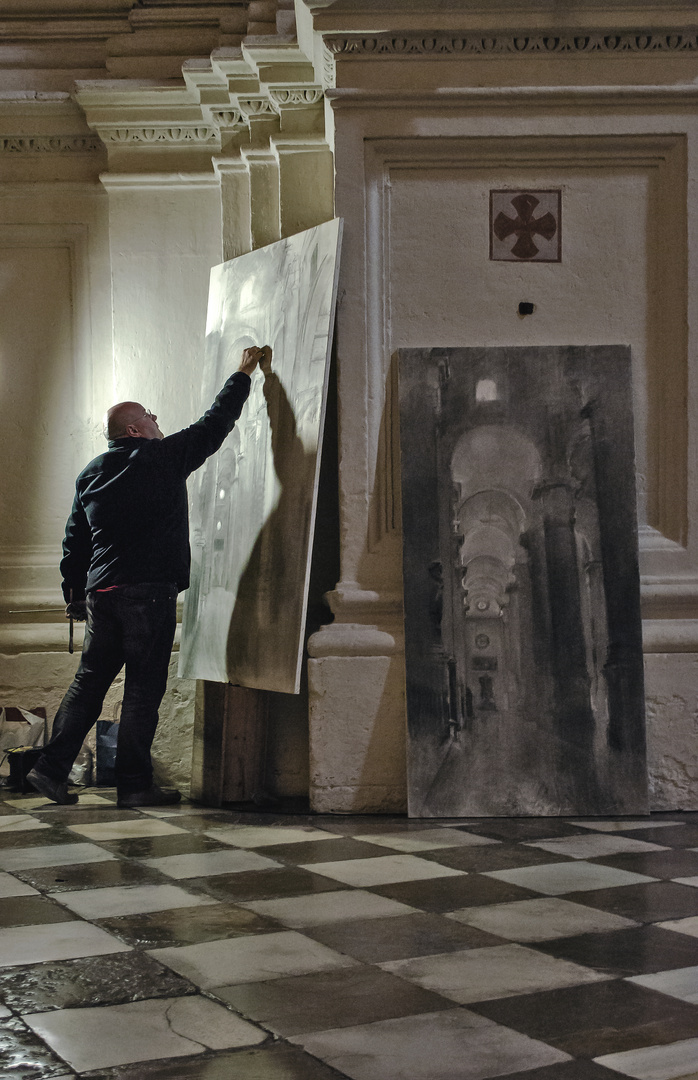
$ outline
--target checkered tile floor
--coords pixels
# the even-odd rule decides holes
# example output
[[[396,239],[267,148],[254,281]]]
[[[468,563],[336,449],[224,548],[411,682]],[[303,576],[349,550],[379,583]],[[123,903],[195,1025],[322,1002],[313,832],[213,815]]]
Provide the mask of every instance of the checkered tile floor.
[[[647,1080],[698,1079],[698,814],[667,814],[640,820],[492,819],[416,822],[402,818],[276,817],[209,810],[189,805],[160,811],[119,811],[112,790],[83,792],[78,807],[55,807],[39,797],[5,797],[0,813],[0,1076],[36,1080],[83,1077],[141,1080],[468,1080],[600,1080],[623,1076]]]

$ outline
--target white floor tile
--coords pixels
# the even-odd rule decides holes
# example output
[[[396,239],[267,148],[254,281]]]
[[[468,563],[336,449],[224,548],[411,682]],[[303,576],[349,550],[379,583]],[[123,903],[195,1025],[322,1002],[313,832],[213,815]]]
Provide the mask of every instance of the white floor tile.
[[[592,932],[602,932],[637,926],[636,921],[554,897],[467,908],[452,912],[447,917],[459,922],[474,926],[498,936],[520,942],[531,942],[548,940]]]
[[[686,917],[688,918],[676,919],[655,924],[663,929],[669,930],[685,934],[691,936],[698,937],[698,916]]]
[[[40,821],[36,818],[25,814],[18,814],[16,815],[9,815],[0,817],[0,834],[14,832],[33,831],[51,828],[51,825]]]
[[[207,942],[188,946],[148,951],[150,955],[204,989],[220,986],[268,980],[286,976],[357,966],[357,962],[330,949],[294,931],[281,932]]]
[[[533,842],[524,845],[544,850],[559,855],[564,855],[577,859],[592,859],[620,853],[641,853],[653,851],[666,850],[666,847],[620,835],[598,834],[593,834],[550,839]]]
[[[2,800],[5,805],[26,811],[30,811],[41,807],[42,809],[49,809],[56,805],[44,796],[38,795],[31,795],[19,796]]]
[[[93,844],[85,843],[45,845],[31,847],[0,850],[0,869],[14,871],[45,867],[109,861],[115,858],[113,854]]]
[[[698,1061],[698,1037],[661,1046],[653,1046],[602,1056],[594,1059],[596,1063],[638,1080],[688,1080],[695,1074]]]
[[[548,895],[557,895],[578,891],[589,891],[658,880],[648,876],[592,863],[580,861],[576,862],[553,863],[534,866],[488,872],[484,875],[509,882]]]
[[[371,843],[405,852],[414,852],[425,851],[462,846],[473,846],[488,845],[501,842],[484,837],[454,829],[442,827],[431,829],[398,833],[356,835],[354,839]]]
[[[9,874],[5,872],[0,872],[0,898],[6,898],[27,895],[38,895],[38,891]]]
[[[42,796],[27,795],[3,800],[6,805],[26,810],[34,810],[40,807],[42,811],[53,809],[65,809]],[[110,807],[115,806],[115,801],[89,793],[83,793],[77,789],[73,789],[79,796],[79,806]]]
[[[211,807],[194,806],[185,802],[182,802],[176,805],[160,808],[139,808],[141,813],[158,818],[174,817],[179,816],[219,816],[223,818],[229,817],[229,811],[222,809]]]
[[[131,947],[122,943],[103,930],[82,921],[23,926],[0,929],[0,967],[24,965],[120,952],[131,951]]]
[[[382,963],[377,965],[383,969],[462,1004],[604,981],[609,977],[577,964],[555,958],[517,944],[511,944]]]
[[[647,829],[659,829],[668,827],[672,828],[686,824],[683,822],[667,820],[657,821],[650,819],[643,820],[621,819],[614,821],[580,821],[572,818],[570,824],[592,830],[611,833]]]
[[[214,904],[218,902],[211,898],[199,896],[173,885],[147,885],[143,886],[122,886],[49,894],[50,897],[86,919],[96,919],[179,908]]]
[[[84,825],[72,825],[67,827],[73,832],[93,840],[103,841],[132,838],[163,836],[186,832],[182,829],[166,821],[149,818],[140,818],[109,822],[101,822]]]
[[[698,876],[687,877],[671,879],[678,883],[687,885],[698,888]]]
[[[54,1051],[79,1072],[130,1063],[198,1054],[204,1049],[215,1050],[259,1044],[267,1038],[267,1033],[247,1022],[225,1007],[200,996],[152,999],[119,1005],[88,1008],[76,1008],[44,1013],[23,1015],[22,1020],[50,1045]]]
[[[344,883],[360,887],[371,887],[384,884],[452,876],[464,876],[464,872],[424,860],[412,855],[403,854],[389,856],[320,863],[306,864],[303,868]]]
[[[262,915],[271,917],[293,928],[298,928],[354,919],[390,917],[414,913],[415,909],[407,905],[358,889],[329,892],[284,899],[245,902],[238,905]]]
[[[626,981],[635,983],[694,1004],[698,1004],[698,966],[693,966],[645,975],[630,977]],[[698,1065],[698,1058],[695,1063]]]
[[[227,826],[206,831],[205,835],[219,841],[243,848],[254,848],[266,846],[324,840],[336,840],[342,838],[337,834],[310,827],[280,826]]]
[[[280,863],[247,850],[226,850],[224,851],[203,852],[141,860],[144,864],[178,880],[197,877],[269,869],[279,869]]]
[[[476,1080],[529,1070],[570,1060],[568,1054],[460,1008],[291,1037],[289,1040],[353,1080]]]

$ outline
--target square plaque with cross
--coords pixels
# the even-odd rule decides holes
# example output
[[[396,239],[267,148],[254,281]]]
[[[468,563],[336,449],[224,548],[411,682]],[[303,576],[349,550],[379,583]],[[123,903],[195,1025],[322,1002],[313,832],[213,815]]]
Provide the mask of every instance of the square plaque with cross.
[[[490,259],[495,261],[532,262],[561,262],[561,190],[490,190]]]

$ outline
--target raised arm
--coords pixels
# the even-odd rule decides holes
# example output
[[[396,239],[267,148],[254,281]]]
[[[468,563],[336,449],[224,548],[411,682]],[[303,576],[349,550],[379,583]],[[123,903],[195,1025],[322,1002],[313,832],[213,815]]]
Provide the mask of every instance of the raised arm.
[[[238,419],[250,391],[250,378],[261,359],[266,356],[266,351],[271,352],[266,345],[265,348],[251,347],[244,350],[239,368],[227,381],[207,412],[195,423],[163,440],[163,446],[176,456],[181,456],[181,466],[187,475],[200,467],[207,458],[218,450]]]

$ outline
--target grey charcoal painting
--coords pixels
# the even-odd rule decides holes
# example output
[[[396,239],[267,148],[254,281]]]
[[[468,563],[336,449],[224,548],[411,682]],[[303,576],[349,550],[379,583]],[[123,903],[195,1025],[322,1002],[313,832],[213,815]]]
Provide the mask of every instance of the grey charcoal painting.
[[[192,566],[191,585],[185,599],[179,676],[292,693],[299,691],[307,594],[341,232],[341,221],[336,219],[213,268],[211,272],[202,399],[207,406],[239,363],[244,347],[265,344],[272,347],[271,373],[254,372],[250,397],[240,420],[221,448],[190,481]]]
[[[412,349],[399,351],[405,613],[408,725],[409,812],[413,817],[646,814],[647,778],[632,411],[630,348],[623,346]]]

